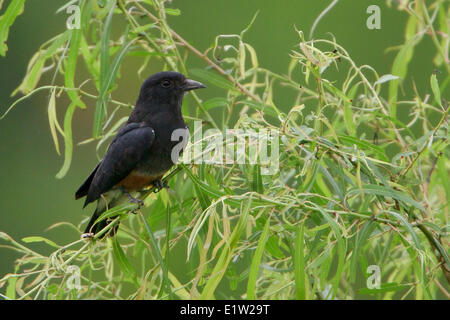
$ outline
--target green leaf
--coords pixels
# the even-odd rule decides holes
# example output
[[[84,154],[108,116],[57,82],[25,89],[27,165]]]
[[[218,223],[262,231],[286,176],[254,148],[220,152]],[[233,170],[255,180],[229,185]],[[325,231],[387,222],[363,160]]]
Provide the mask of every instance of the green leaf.
[[[420,39],[421,38],[412,37],[403,44],[400,50],[395,59],[391,70],[391,74],[397,76],[402,79],[404,79],[407,73],[408,65],[412,58],[414,53],[414,48]],[[396,114],[398,95],[398,88],[401,80],[397,81],[391,81],[389,84],[389,93],[390,115],[393,119],[397,119],[397,112]]]
[[[6,289],[6,297],[7,297],[12,300],[15,300],[16,298],[16,285],[18,277],[17,276],[13,276],[8,279],[8,285]]]
[[[365,294],[369,295],[387,292],[390,291],[397,291],[408,288],[412,285],[406,284],[398,284],[394,282],[392,283],[381,284],[379,289],[373,288],[375,289],[363,288],[358,290],[359,295],[360,294]]]
[[[260,165],[257,165],[257,164],[253,166],[253,176],[252,187],[255,192],[262,194],[264,193],[264,189],[262,180],[261,169]]]
[[[56,130],[57,125],[59,128],[59,124],[57,119],[55,102],[55,98],[56,90],[52,90],[52,91],[49,102],[48,109],[48,116],[50,129],[52,137],[56,150],[57,154],[60,155],[60,151],[58,138]]]
[[[441,95],[440,90],[436,74],[432,74],[430,81],[431,87],[435,100],[442,109],[443,105],[442,107]]]
[[[65,74],[64,72],[65,82],[65,86],[68,88],[75,88],[75,73],[79,51],[82,34],[81,30],[73,29],[71,31],[69,53],[66,61]],[[85,109],[86,107],[80,98],[77,91],[69,90],[67,93],[71,100],[75,105]]]
[[[424,212],[425,214],[425,209],[420,203],[412,199],[405,194],[401,192],[394,190],[390,188],[376,185],[365,185],[361,188],[353,188],[348,191],[346,197],[362,193],[366,194],[370,194],[393,198],[403,202],[412,206]]]
[[[350,275],[351,281],[354,282],[356,278],[358,262],[360,258],[360,254],[362,253],[362,249],[364,246],[372,230],[372,225],[373,221],[369,220],[370,221],[365,222],[362,228],[358,231],[356,239],[356,243],[351,256],[350,271],[351,269]]]
[[[181,13],[180,9],[165,8],[165,13],[168,15],[177,16],[181,15]]]
[[[249,279],[247,285],[247,300],[253,300],[257,298],[255,293],[258,274],[266,244],[268,239],[269,234],[270,220],[270,216],[266,222],[264,228],[258,241],[258,245],[256,249],[251,263],[249,275]]]
[[[87,69],[92,77],[97,88],[99,91],[100,85],[100,73],[99,66],[96,62],[96,60],[93,53],[92,53],[84,36],[82,34],[80,46],[80,51],[81,53]]]
[[[186,171],[193,182],[195,193],[197,196],[199,201],[202,208],[202,210],[206,210],[210,205],[211,201],[208,195],[201,186],[203,183],[196,179],[193,179],[194,176],[189,168],[186,168]]]
[[[47,49],[42,49],[35,54],[30,61],[27,70],[27,72],[19,87],[14,90],[12,94],[14,96],[17,92],[22,91],[25,95],[29,93],[36,88],[44,69],[45,62],[55,54],[59,48],[61,48],[69,38],[70,30],[69,30],[55,37]]]
[[[227,103],[228,105],[228,100],[224,98],[218,97],[216,97],[202,103],[205,110],[208,110],[217,107],[226,107]]]
[[[111,24],[112,18],[116,4],[116,0],[108,1],[108,7],[105,7],[105,10],[109,10],[104,26],[101,41],[100,64],[100,87],[99,94],[96,106],[94,122],[93,136],[96,138],[100,135],[101,131],[101,124],[104,116],[106,112],[106,91],[110,88],[107,84],[107,78],[110,73],[110,43],[109,45],[110,38],[110,34]]]
[[[405,217],[400,214],[396,212],[391,211],[387,211],[388,214],[392,216],[396,219],[400,221],[401,224],[405,226],[405,227],[411,235],[417,249],[422,250],[423,250],[422,246],[418,237],[416,233],[413,228],[413,226],[409,223]]]
[[[148,23],[150,24],[143,25],[135,28],[132,32],[137,34],[140,33],[141,33],[147,30],[156,26],[156,24],[154,23]]]
[[[336,296],[339,286],[340,278],[344,268],[344,264],[346,256],[346,242],[343,237],[339,226],[334,219],[331,218],[330,215],[319,206],[313,203],[313,206],[320,212],[332,229],[334,234],[337,241],[337,248],[336,253],[338,257],[338,262],[335,275],[333,281],[333,288],[334,296]]]
[[[205,195],[208,199],[208,203],[209,201],[208,195],[215,198],[218,198],[225,195],[226,194],[222,192],[209,186],[196,177],[192,172],[190,168],[183,164],[180,164],[184,169],[187,174],[194,184],[198,186],[199,187],[199,191],[205,192]]]
[[[363,140],[350,136],[339,136],[339,139],[345,142],[356,145],[362,150],[375,152],[378,156],[380,160],[388,162],[389,161],[386,155],[385,154],[385,150],[382,148],[378,146]]]
[[[308,277],[305,269],[306,269],[304,253],[304,241],[305,243],[304,234],[304,225],[303,222],[297,230],[294,243],[294,258],[295,276],[295,280],[296,300],[303,300],[307,299],[308,295]]]
[[[266,114],[276,118],[278,117],[278,115],[277,111],[275,111],[274,107],[271,106],[266,104],[251,100],[244,100],[237,103],[242,104],[243,104],[255,109],[261,111]]]
[[[347,102],[345,102],[344,105],[344,121],[347,128],[348,133],[352,136],[354,136],[356,135],[356,131],[357,129],[353,119],[353,112],[351,107],[351,103]]]
[[[5,56],[8,49],[6,42],[7,42],[10,27],[11,27],[18,16],[23,13],[25,0],[12,0],[5,12],[0,18],[0,55]]]
[[[108,1],[107,7],[104,8],[105,11],[108,10],[108,14],[104,24],[101,40],[100,64],[100,77],[101,83],[105,83],[105,78],[108,73],[110,61],[110,43],[109,45],[110,37],[111,25],[112,17],[114,13],[114,10],[116,6],[116,0],[111,0],[113,1]]]
[[[40,236],[30,236],[28,237],[22,238],[22,241],[27,243],[44,242],[49,245],[51,246],[59,249],[61,247],[54,242],[50,240]]]
[[[252,201],[252,197],[250,196],[244,205],[243,203],[244,208],[239,216],[239,220],[234,228],[229,240],[227,244],[222,248],[221,253],[211,273],[211,276],[206,283],[199,299],[213,299],[215,290],[224,276],[228,266],[230,262],[237,245],[238,241],[246,227],[248,219]]]
[[[358,122],[356,124],[353,115],[352,104],[351,100],[352,98],[353,100],[357,93],[359,86],[357,82],[356,84],[352,86],[350,90],[348,91],[347,96],[348,100],[344,100],[344,121],[348,132],[350,136],[356,136]]]
[[[119,266],[119,267],[125,274],[127,276],[134,282],[137,282],[136,273],[131,264],[127,258],[123,250],[118,241],[117,237],[114,237],[112,241],[113,249],[113,253],[116,260]]]
[[[279,248],[278,242],[277,240],[278,238],[274,236],[270,236],[267,242],[266,247],[267,252],[275,258],[278,259],[283,259],[284,257],[283,251]]]
[[[217,87],[232,91],[238,91],[237,89],[230,81],[219,75],[218,75],[212,71],[210,71],[202,69],[191,69],[190,72],[192,75],[200,80],[204,81],[213,85]]]
[[[123,45],[115,57],[108,72],[106,79],[101,80],[101,87],[98,100],[97,101],[94,119],[94,137],[97,137],[101,134],[103,118],[104,118],[106,111],[107,96],[110,88],[114,82],[123,59],[127,53],[129,49],[134,42],[138,40],[138,38],[134,38],[134,39]]]
[[[375,87],[378,84],[382,84],[386,82],[399,79],[399,77],[391,74],[388,74],[381,76],[374,84]]]
[[[96,224],[99,222],[108,218],[112,218],[126,213],[134,209],[136,209],[137,205],[129,202],[122,204],[114,207],[104,212],[95,220],[94,224]]]
[[[73,148],[72,133],[72,120],[73,114],[77,106],[72,102],[67,109],[64,120],[64,138],[65,146],[64,161],[63,165],[60,170],[56,175],[56,179],[61,179],[65,176],[69,169],[71,164]]]

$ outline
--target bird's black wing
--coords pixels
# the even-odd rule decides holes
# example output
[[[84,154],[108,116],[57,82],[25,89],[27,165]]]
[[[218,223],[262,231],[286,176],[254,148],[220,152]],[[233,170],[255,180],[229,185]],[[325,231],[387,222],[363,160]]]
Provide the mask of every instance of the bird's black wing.
[[[75,195],[75,199],[78,199],[83,197],[87,195],[89,190],[89,188],[96,173],[101,163],[101,161],[100,161],[95,168],[91,173],[89,176],[83,183],[76,192]]]
[[[91,184],[96,173],[101,163],[101,160],[76,192],[75,195],[75,199],[78,199],[83,197],[87,195]],[[137,128],[140,127],[140,123],[132,123],[126,125],[120,129],[119,130],[115,137],[112,141],[110,145],[111,145],[119,138],[129,131]]]
[[[149,152],[155,137],[154,130],[150,127],[137,123],[130,123],[121,128],[116,136],[111,143],[105,156],[98,166],[94,173],[87,193],[87,197],[84,206],[98,199],[104,193],[108,191],[127,176],[136,166],[145,154]]]

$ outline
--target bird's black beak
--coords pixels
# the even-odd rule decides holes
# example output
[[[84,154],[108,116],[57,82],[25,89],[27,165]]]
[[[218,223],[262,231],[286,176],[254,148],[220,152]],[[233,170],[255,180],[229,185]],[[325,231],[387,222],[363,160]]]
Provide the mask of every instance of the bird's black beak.
[[[188,79],[186,79],[182,88],[183,88],[184,91],[188,91],[197,89],[202,88],[206,88],[206,86],[201,83],[200,82]]]

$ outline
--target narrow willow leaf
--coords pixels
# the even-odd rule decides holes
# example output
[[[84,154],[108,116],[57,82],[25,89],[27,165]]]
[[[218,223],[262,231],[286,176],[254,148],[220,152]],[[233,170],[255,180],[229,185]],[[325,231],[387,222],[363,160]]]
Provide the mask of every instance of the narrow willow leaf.
[[[183,286],[175,276],[169,270],[168,275],[168,277],[174,288],[177,288],[177,290],[173,292],[182,299],[184,300],[188,300],[192,298],[191,297],[189,293]]]
[[[418,237],[412,226],[407,220],[407,219],[400,214],[396,212],[391,211],[387,211],[388,214],[392,216],[397,220],[407,229],[411,236],[414,242],[417,249],[422,250],[423,250],[422,246]]]
[[[113,253],[116,260],[118,264],[120,269],[132,280],[137,283],[136,277],[136,273],[131,264],[127,258],[123,250],[118,241],[118,237],[114,237],[112,241],[113,249]]]
[[[43,72],[44,67],[46,61],[56,53],[59,48],[63,47],[65,43],[68,39],[70,34],[69,30],[57,36],[56,36],[47,49],[43,49],[36,53],[30,61],[27,69],[27,73],[18,88],[15,89],[12,94],[13,96],[20,91],[25,94],[29,93],[35,89],[38,83]]]
[[[149,29],[155,27],[156,24],[155,23],[151,23],[149,24],[143,25],[136,28],[131,32],[136,33],[140,33],[144,32]]]
[[[375,289],[363,288],[358,290],[358,294],[370,295],[387,292],[392,291],[397,291],[406,289],[410,287],[412,285],[406,284],[398,284],[394,282],[395,283],[391,283],[381,284],[379,289],[373,288]]]
[[[431,87],[435,100],[438,104],[442,108],[441,94],[436,74],[432,74],[430,81]]]
[[[294,243],[294,260],[295,274],[295,278],[296,300],[303,300],[307,299],[308,295],[308,281],[307,283],[308,277],[306,271],[304,251],[304,241],[305,243],[304,234],[304,226],[303,222],[297,230]]]
[[[222,107],[225,108],[228,103],[228,100],[224,98],[219,97],[213,98],[202,103],[205,110],[207,110],[218,107]]]
[[[393,198],[403,202],[412,206],[426,213],[424,207],[418,202],[412,199],[403,193],[400,192],[387,187],[380,186],[376,185],[363,185],[361,189],[357,188],[353,188],[348,191],[346,197],[359,194],[362,192],[366,194],[371,194],[376,195]]]
[[[197,196],[199,201],[202,208],[202,210],[206,210],[210,205],[211,201],[208,194],[205,192],[205,188],[203,188],[207,185],[205,184],[195,177],[195,176],[190,169],[190,168],[185,167],[185,169],[188,175],[191,179],[193,183],[194,187],[195,193]]]
[[[327,81],[323,81],[324,86],[335,94],[344,101],[348,101],[350,100],[345,93],[341,91],[341,90],[337,88]]]
[[[244,44],[242,41],[239,41],[239,64],[240,76],[243,78],[245,78],[245,73],[246,67],[245,69],[246,56],[246,52]]]
[[[342,201],[344,200],[344,196],[342,191],[338,183],[335,179],[336,178],[340,176],[336,175],[334,178],[333,176],[324,166],[320,165],[319,168],[319,170],[323,173],[325,177],[329,182],[333,188],[334,190],[334,194],[337,194]]]
[[[205,194],[198,184],[194,183],[194,189],[199,201],[202,208],[202,210],[206,210],[209,206],[211,202],[207,194]]]
[[[184,169],[187,174],[194,184],[194,185],[198,185],[198,186],[201,190],[206,192],[206,194],[212,197],[217,198],[218,198],[225,195],[224,193],[218,190],[211,187],[204,183],[193,174],[190,168],[183,164],[180,164]]]
[[[111,23],[114,10],[116,6],[116,0],[108,1],[108,5],[104,9],[105,11],[108,10],[108,14],[104,24],[101,40],[100,63],[100,79],[101,83],[104,83],[109,70],[110,58],[110,45],[109,43],[110,39]]]
[[[447,159],[447,157],[440,157],[437,162],[437,166],[439,177],[443,186],[446,195],[446,199],[450,199],[450,179],[448,179]]]
[[[357,129],[358,123],[355,123],[355,120],[353,114],[352,106],[352,102],[358,92],[359,84],[357,83],[351,87],[347,94],[348,101],[344,101],[344,121],[348,132],[350,136],[356,136]]]
[[[353,118],[353,112],[351,107],[351,103],[347,102],[345,102],[344,105],[344,121],[347,128],[348,133],[352,136],[355,136],[356,134],[356,127]]]
[[[236,87],[229,81],[223,77],[218,75],[212,71],[205,70],[201,69],[191,69],[190,72],[192,75],[200,80],[204,81],[220,88],[221,88],[232,91],[238,91]]]
[[[55,177],[58,179],[62,179],[67,173],[70,167],[71,162],[72,158],[73,147],[72,134],[72,120],[73,114],[77,106],[72,102],[67,109],[64,120],[64,135],[65,147],[64,162],[62,167]]]
[[[181,13],[180,9],[174,8],[176,9],[170,8],[165,8],[165,13],[168,15],[177,16],[181,15]]]
[[[133,43],[139,39],[135,38],[124,45],[122,47],[116,55],[108,71],[107,77],[101,81],[101,87],[98,100],[97,101],[94,119],[94,137],[98,137],[101,133],[102,124],[106,109],[107,98],[108,92],[115,80],[117,76],[118,70],[121,64],[123,59],[127,53]]]
[[[391,74],[387,74],[382,76],[374,83],[374,87],[375,86],[379,84],[382,84],[386,82],[399,79],[399,76],[396,76]]]
[[[116,4],[116,0],[114,0],[109,2],[107,7],[105,7],[105,10],[109,10],[103,29],[101,40],[100,63],[100,86],[99,95],[97,100],[94,119],[93,135],[96,139],[100,135],[101,131],[101,126],[103,118],[106,112],[106,93],[109,88],[107,85],[107,78],[110,73],[110,34],[111,24],[112,18]]]
[[[65,86],[68,88],[75,88],[75,73],[79,51],[82,34],[81,30],[73,29],[71,32],[70,40],[69,53],[67,58],[64,76],[65,78]],[[75,105],[84,109],[86,108],[85,104],[83,103],[78,94],[78,91],[73,90],[69,90],[67,93],[72,101]]]
[[[219,257],[216,264],[213,269],[210,277],[206,283],[204,288],[201,294],[200,299],[214,299],[214,293],[217,287],[225,274],[227,268],[236,249],[237,244],[247,224],[249,213],[251,206],[252,201],[252,197],[250,196],[244,205],[243,203],[244,208],[239,216],[239,219],[232,233],[228,242],[223,248]]]
[[[341,275],[344,269],[344,265],[346,256],[346,244],[343,237],[339,226],[334,219],[332,219],[328,213],[323,210],[320,206],[314,204],[314,207],[320,212],[332,229],[337,241],[337,247],[336,252],[338,256],[338,261],[336,273],[333,280],[333,288],[334,296],[336,296],[340,281]]]
[[[11,27],[18,16],[23,13],[25,0],[12,0],[5,12],[0,18],[0,55],[5,56],[8,49],[6,42],[7,42],[10,27]]]
[[[255,49],[251,46],[249,44],[245,43],[245,47],[246,47],[250,54],[250,58],[252,63],[252,67],[254,68],[258,68],[259,65],[257,55]]]
[[[277,239],[275,236],[270,236],[267,242],[266,247],[267,252],[275,258],[278,259],[282,259],[286,256],[283,253],[283,252],[279,247]]]
[[[242,104],[243,104],[260,111],[264,113],[273,117],[278,118],[278,114],[274,107],[270,105],[251,100],[244,100],[237,103]]]
[[[54,242],[50,240],[40,236],[31,236],[29,237],[22,238],[22,241],[27,243],[44,242],[49,245],[55,248],[59,249],[61,247]]]
[[[389,160],[386,155],[384,149],[378,146],[363,140],[361,140],[351,136],[339,136],[339,139],[345,142],[347,142],[356,145],[361,149],[359,150],[370,151],[375,152],[382,161],[389,161]]]
[[[247,285],[247,299],[252,300],[256,299],[256,284],[260,266],[261,264],[263,254],[265,249],[269,234],[270,221],[270,217],[268,217],[263,230],[260,237],[258,241],[258,245],[253,256],[250,268],[248,284]]]
[[[253,178],[252,185],[253,191],[254,191],[258,193],[263,194],[264,192],[263,184],[262,180],[261,169],[260,165],[257,164],[253,166]]]
[[[48,115],[49,123],[51,134],[53,139],[57,154],[60,155],[60,150],[58,138],[56,130],[56,125],[58,125],[59,126],[56,113],[55,98],[56,90],[52,90],[52,91],[49,102],[48,109]]]
[[[8,284],[6,290],[6,297],[7,297],[12,300],[15,300],[16,298],[16,285],[18,277],[14,276],[8,279]]]
[[[80,46],[80,51],[81,53],[87,69],[92,77],[96,86],[99,91],[100,89],[100,74],[99,65],[97,64],[95,59],[89,48],[88,44],[84,36],[82,34]]]
[[[418,41],[415,37],[412,37],[402,46],[394,61],[391,71],[392,74],[404,79],[407,73],[409,63],[413,56],[414,52],[414,48]],[[390,115],[393,119],[397,119],[397,109],[398,91],[399,85],[401,81],[391,81],[389,84],[389,95],[390,111]]]
[[[110,218],[113,218],[117,216],[126,214],[132,210],[136,209],[138,205],[129,202],[114,207],[104,212],[95,220],[94,224],[96,224],[103,220]]]
[[[356,281],[357,269],[358,264],[360,257],[361,252],[362,254],[362,248],[364,247],[365,243],[370,235],[372,225],[373,221],[369,220],[369,221],[365,222],[362,228],[358,231],[355,243],[355,247],[354,248],[351,256],[350,269],[350,277],[352,282]]]

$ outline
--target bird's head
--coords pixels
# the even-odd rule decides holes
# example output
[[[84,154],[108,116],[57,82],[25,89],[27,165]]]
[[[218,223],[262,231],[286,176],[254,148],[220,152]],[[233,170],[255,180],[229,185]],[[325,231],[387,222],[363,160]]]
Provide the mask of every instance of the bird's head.
[[[154,105],[167,105],[180,104],[184,94],[188,91],[207,87],[199,82],[188,79],[181,73],[170,71],[165,71],[154,74],[145,80],[141,88],[138,101],[145,104]]]

